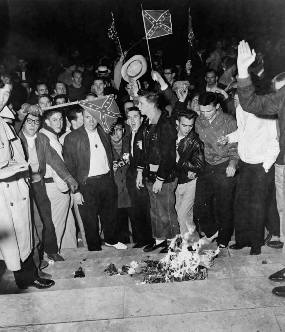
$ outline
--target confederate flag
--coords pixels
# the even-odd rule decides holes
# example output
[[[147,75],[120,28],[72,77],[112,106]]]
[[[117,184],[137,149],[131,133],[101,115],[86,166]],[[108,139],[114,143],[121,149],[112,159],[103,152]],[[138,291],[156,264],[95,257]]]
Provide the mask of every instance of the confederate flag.
[[[169,11],[170,10],[143,10],[143,17],[145,28],[146,37],[147,39],[151,39],[159,37],[166,35],[172,34],[172,28],[171,15]]]

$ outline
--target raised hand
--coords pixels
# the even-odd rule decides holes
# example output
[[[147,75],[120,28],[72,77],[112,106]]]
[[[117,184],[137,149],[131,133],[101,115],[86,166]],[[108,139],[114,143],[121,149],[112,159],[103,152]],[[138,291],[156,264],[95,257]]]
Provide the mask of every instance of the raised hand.
[[[245,78],[249,76],[248,72],[248,68],[255,60],[256,54],[254,49],[251,50],[248,44],[248,43],[243,40],[239,43],[238,50],[237,67],[238,65],[239,78]]]

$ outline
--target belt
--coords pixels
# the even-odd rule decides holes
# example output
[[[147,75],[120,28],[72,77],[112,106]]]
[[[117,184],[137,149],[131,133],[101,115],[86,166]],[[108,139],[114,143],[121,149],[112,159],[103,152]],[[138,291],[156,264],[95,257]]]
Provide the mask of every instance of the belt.
[[[54,183],[54,182],[53,178],[44,178],[44,182],[47,183]]]
[[[97,179],[107,176],[111,175],[110,174],[110,172],[103,174],[89,177],[88,176],[87,180],[90,179]]]

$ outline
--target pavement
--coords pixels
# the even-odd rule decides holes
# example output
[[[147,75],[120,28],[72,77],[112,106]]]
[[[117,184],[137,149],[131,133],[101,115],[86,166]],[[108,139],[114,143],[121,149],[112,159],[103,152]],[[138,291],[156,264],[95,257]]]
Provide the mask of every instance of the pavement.
[[[139,249],[118,250],[104,246],[102,252],[88,252],[87,248],[67,249],[61,251],[66,260],[50,266],[43,271],[51,274],[56,283],[54,287],[44,291],[33,288],[21,291],[15,285],[13,273],[5,268],[4,262],[0,262],[0,331],[39,332],[77,331],[116,332],[181,332],[276,332],[285,331],[285,299],[272,295],[272,289],[285,283],[275,283],[267,279],[269,275],[283,268],[285,264],[285,257],[282,250],[277,250],[264,246],[261,255],[249,256],[249,248],[238,250],[223,249],[215,260],[214,265],[208,272],[207,280],[178,282],[161,284],[137,284],[137,280],[129,275],[119,276],[109,276],[103,271],[110,263],[114,263],[118,268],[134,260],[139,261],[145,259],[160,259],[165,255],[155,252],[146,254]],[[85,278],[74,278],[74,272],[81,266],[85,273]],[[216,244],[211,244],[205,249],[215,249]]]

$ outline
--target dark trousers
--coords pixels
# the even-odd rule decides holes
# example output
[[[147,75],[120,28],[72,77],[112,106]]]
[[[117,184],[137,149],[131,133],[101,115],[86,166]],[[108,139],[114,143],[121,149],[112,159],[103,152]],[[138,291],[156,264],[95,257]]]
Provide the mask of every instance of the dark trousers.
[[[131,208],[129,209],[129,213],[132,231],[133,242],[139,244],[147,244],[151,242],[152,238],[152,233],[150,213],[150,202],[148,192],[146,187],[139,190],[136,187],[136,178],[127,178],[127,187],[128,191],[131,201]]]
[[[97,177],[92,177],[88,178],[86,184],[80,186],[80,191],[84,199],[83,205],[78,205],[80,214],[83,222],[88,250],[101,250],[101,239],[99,233],[99,216],[102,229],[103,229],[105,242],[109,244],[116,244],[118,241],[116,225],[117,221],[117,199],[118,201],[117,187],[113,179],[108,174]]]
[[[118,208],[117,213],[117,231],[118,241],[125,244],[130,243],[129,228],[129,214],[130,208]]]
[[[235,214],[234,218],[235,234],[236,243],[248,245],[254,248],[258,248],[263,245],[264,237],[264,231],[266,216],[270,218],[269,227],[273,227],[278,222],[279,216],[277,210],[269,216],[268,204],[272,198],[269,195],[270,184],[274,181],[274,166],[266,174],[262,165],[263,164],[249,164],[240,160],[239,165],[239,175],[237,179],[237,186],[235,202]],[[276,196],[275,191],[270,194]],[[274,206],[271,206],[271,211],[274,210]]]
[[[39,278],[38,275],[38,271],[35,265],[32,254],[30,254],[28,258],[23,262],[21,260],[21,270],[12,272],[14,273],[15,281],[18,286],[24,286],[28,285]]]
[[[219,230],[218,243],[220,244],[227,245],[231,236],[233,216],[234,193],[235,185],[235,177],[227,177],[226,171],[229,161],[215,165],[205,164],[205,168],[203,174],[199,175],[196,186],[194,209],[195,220],[198,222],[200,230],[204,232],[207,237],[211,237]]]
[[[41,219],[43,223],[42,242],[43,250],[48,254],[52,254],[58,252],[57,238],[56,237],[55,228],[52,219],[51,204],[49,199],[47,195],[45,184],[41,181],[31,184],[32,194],[33,198],[37,206]]]

